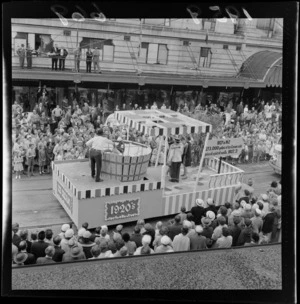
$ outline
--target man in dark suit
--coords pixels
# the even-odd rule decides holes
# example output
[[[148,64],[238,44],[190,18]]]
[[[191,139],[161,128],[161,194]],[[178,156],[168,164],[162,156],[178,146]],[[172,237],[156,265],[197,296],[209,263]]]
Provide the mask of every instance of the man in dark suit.
[[[52,70],[54,70],[54,67],[56,71],[57,69],[57,64],[60,53],[60,49],[59,51],[58,47],[56,43],[55,46],[51,49],[52,57]]]
[[[205,216],[205,212],[204,203],[202,199],[197,199],[196,201],[196,205],[191,208],[191,212],[194,217],[194,221],[196,225],[201,225],[201,218]]]
[[[62,238],[58,235],[53,238],[53,241],[55,252],[52,258],[55,262],[61,262],[62,260],[63,254],[66,252],[62,249],[61,248],[60,244],[62,239],[60,239]]]
[[[68,54],[67,50],[63,47],[59,50],[59,70],[62,70],[62,72],[65,68],[65,60]]]
[[[33,243],[32,244],[31,249],[31,253],[34,254],[35,258],[37,259],[40,257],[45,257],[45,249],[50,245],[44,241],[45,237],[45,231],[40,231],[38,234],[38,241]]]
[[[168,226],[169,231],[168,236],[171,238],[172,242],[175,236],[180,234],[181,232],[181,228],[183,227],[182,224],[180,224],[181,219],[179,215],[176,215],[174,219],[176,221],[170,225],[168,225]]]
[[[35,256],[31,253],[28,253],[27,249],[27,245],[26,241],[21,241],[18,247],[20,252],[23,252],[27,254],[27,258],[24,262],[24,265],[28,265],[35,264],[36,262]]]

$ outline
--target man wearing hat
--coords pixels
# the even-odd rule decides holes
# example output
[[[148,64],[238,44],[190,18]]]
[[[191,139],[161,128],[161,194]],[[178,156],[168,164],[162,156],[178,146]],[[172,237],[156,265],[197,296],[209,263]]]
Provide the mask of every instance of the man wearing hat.
[[[102,165],[102,155],[103,151],[109,150],[112,151],[114,147],[114,143],[110,140],[104,137],[103,135],[104,133],[102,128],[97,131],[97,135],[86,142],[86,146],[90,148],[91,173],[91,175],[94,179],[95,173],[95,165],[96,167],[96,176],[95,180],[96,182],[100,182],[104,181],[100,178],[101,169]]]
[[[65,233],[69,228],[70,230],[70,225],[68,224],[63,224],[61,228],[61,233],[60,231],[59,236],[63,239],[65,235]]]
[[[211,225],[212,222],[210,218],[206,217],[202,217],[201,222],[202,227],[203,229],[202,236],[206,237],[207,241],[209,239],[211,239],[213,232],[213,227]]]
[[[24,262],[24,265],[29,265],[34,264],[36,263],[35,256],[32,254],[27,252],[27,244],[25,240],[23,241],[21,241],[18,247],[19,251],[27,254],[27,258]]]
[[[183,147],[181,143],[180,144],[180,139],[178,135],[176,135],[175,138],[175,143],[172,144],[169,149],[168,156],[168,164],[170,168],[170,180],[168,181],[175,182],[179,182],[180,170],[181,163],[182,161]]]
[[[203,231],[203,227],[201,225],[197,225],[195,228],[195,233],[190,236],[189,235],[190,241],[190,250],[198,250],[207,249],[206,237],[202,235]]]
[[[194,218],[194,221],[196,225],[200,225],[201,224],[201,220],[205,215],[204,201],[202,199],[198,198],[197,200],[196,198],[195,207],[194,205],[191,209],[191,212]]]
[[[27,253],[21,252],[20,252],[16,254],[13,260],[14,260],[15,264],[12,264],[12,267],[16,267],[23,266],[28,256]]]
[[[75,246],[71,248],[70,252],[70,256],[65,259],[64,261],[68,261],[70,262],[80,260],[86,260],[86,258],[84,252],[82,252],[82,250],[77,246]]]
[[[65,232],[64,237],[61,241],[60,245],[62,250],[64,250],[66,252],[68,251],[69,247],[68,243],[70,242],[68,241],[74,238],[75,240],[74,235],[74,231],[73,229],[69,229]]]
[[[206,214],[209,210],[210,211],[214,212],[215,216],[217,215],[217,209],[214,203],[214,200],[212,198],[208,198],[207,201],[207,207],[205,208],[205,212]]]
[[[237,246],[237,242],[240,235],[242,229],[241,228],[239,224],[240,224],[241,220],[240,216],[234,216],[233,219],[233,224],[230,226],[229,227],[230,234],[232,237],[232,247]]]
[[[83,233],[82,240],[80,243],[82,245],[83,251],[84,252],[87,259],[88,259],[92,257],[91,250],[92,247],[95,246],[95,243],[91,241],[90,237],[92,236],[91,232],[87,230]]]
[[[53,239],[54,248],[55,250],[54,254],[52,258],[55,262],[61,262],[62,260],[63,255],[65,252],[62,248],[61,250],[61,246],[60,246],[62,238],[58,235],[56,235]]]

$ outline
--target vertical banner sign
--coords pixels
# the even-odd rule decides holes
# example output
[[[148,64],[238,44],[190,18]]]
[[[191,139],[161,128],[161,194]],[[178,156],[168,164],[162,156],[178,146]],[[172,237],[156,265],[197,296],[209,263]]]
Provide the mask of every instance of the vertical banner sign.
[[[73,200],[71,196],[65,191],[62,185],[58,182],[57,183],[57,193],[59,197],[60,197],[63,202],[65,207],[71,212],[71,215],[73,212]]]
[[[244,144],[242,137],[238,138],[220,139],[216,139],[208,140],[205,152],[205,158],[218,157],[224,157],[232,155],[239,155],[241,152],[243,148]]]

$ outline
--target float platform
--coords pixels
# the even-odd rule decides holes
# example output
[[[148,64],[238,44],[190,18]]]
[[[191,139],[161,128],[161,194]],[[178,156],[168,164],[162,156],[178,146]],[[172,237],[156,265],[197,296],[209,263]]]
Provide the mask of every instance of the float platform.
[[[106,179],[102,182],[96,183],[92,177],[88,158],[83,160],[61,161],[54,161],[52,165],[53,171],[53,193],[73,221],[75,225],[80,227],[83,222],[88,222],[91,228],[103,225],[107,226],[144,219],[164,216],[178,213],[183,204],[189,211],[195,202],[195,198],[202,198],[205,202],[208,197],[213,197],[217,206],[223,204],[227,201],[232,201],[234,194],[234,190],[237,184],[242,181],[244,171],[239,169],[224,162],[222,164],[220,174],[215,174],[218,167],[218,159],[209,159],[203,168],[195,191],[195,182],[198,171],[198,168],[189,168],[188,178],[182,180],[178,183],[169,182],[167,177],[165,183],[165,188],[162,189],[161,173],[162,167],[148,167],[147,172],[141,180],[132,182],[123,182],[112,179]]]

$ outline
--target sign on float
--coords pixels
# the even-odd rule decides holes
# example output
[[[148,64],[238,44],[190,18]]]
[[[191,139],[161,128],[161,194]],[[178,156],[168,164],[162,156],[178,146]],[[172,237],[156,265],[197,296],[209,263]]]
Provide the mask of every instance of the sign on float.
[[[215,157],[226,157],[232,155],[239,155],[241,152],[243,148],[244,143],[242,137],[238,137],[240,138],[220,139],[215,139],[209,140],[208,139],[206,148],[205,155],[206,158]]]

